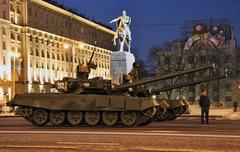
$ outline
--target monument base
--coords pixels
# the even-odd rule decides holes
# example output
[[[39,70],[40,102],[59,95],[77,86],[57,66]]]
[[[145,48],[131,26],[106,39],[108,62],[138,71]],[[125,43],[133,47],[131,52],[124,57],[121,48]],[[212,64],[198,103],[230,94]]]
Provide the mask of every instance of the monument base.
[[[127,74],[131,71],[132,67],[132,65],[135,61],[135,58],[133,54],[128,52],[121,51],[119,52],[112,52],[111,59],[111,66],[110,70],[112,81],[113,83],[117,84],[121,84],[123,79],[123,74]]]

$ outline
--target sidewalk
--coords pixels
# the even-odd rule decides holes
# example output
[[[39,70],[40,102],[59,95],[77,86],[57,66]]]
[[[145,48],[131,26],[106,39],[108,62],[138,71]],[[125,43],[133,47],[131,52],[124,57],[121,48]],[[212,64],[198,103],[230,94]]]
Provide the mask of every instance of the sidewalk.
[[[240,108],[238,108],[238,112],[234,112],[233,109],[234,108],[226,108],[212,107],[211,105],[209,112],[209,116],[216,119],[221,119],[236,120],[240,120]],[[201,113],[201,110],[199,106],[197,105],[190,105],[189,109],[190,113],[188,114],[183,114],[182,117],[200,117]]]

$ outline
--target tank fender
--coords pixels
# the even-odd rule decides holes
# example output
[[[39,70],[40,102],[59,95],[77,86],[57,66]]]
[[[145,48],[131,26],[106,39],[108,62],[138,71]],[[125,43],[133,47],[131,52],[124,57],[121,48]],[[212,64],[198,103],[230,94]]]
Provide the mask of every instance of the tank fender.
[[[170,108],[174,108],[181,107],[185,105],[183,101],[173,100],[171,101],[169,101]]]

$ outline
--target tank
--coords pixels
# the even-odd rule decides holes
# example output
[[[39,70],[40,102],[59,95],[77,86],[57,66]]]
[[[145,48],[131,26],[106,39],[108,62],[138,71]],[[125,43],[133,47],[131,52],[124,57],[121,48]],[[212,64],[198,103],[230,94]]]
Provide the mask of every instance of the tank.
[[[13,107],[17,106],[17,110],[16,113],[20,115],[32,123],[38,126],[46,126],[50,125],[57,126],[86,126],[133,127],[144,125],[146,125],[156,120],[161,120],[172,119],[183,113],[187,104],[180,100],[170,103],[165,99],[157,98],[154,94],[155,92],[163,90],[167,91],[167,90],[180,87],[183,85],[179,85],[172,88],[161,88],[150,93],[148,89],[143,90],[141,86],[158,81],[176,77],[187,74],[208,69],[214,68],[214,65],[203,66],[198,68],[170,73],[164,75],[126,83],[118,86],[111,83],[111,80],[105,80],[99,77],[91,79],[87,79],[90,69],[96,67],[89,61],[87,65],[78,65],[77,78],[65,78],[60,81],[56,81],[53,87],[57,89],[60,93],[52,93],[36,94],[32,93],[28,94],[18,94],[7,104]],[[170,115],[174,112],[174,116]]]

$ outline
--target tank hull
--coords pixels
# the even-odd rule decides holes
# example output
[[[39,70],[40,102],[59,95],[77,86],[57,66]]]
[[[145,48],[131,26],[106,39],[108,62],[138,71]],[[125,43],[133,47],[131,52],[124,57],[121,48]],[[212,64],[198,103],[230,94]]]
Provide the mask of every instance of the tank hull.
[[[17,113],[25,118],[32,123],[41,126],[51,125],[58,126],[96,126],[100,125],[107,126],[126,126],[130,127],[149,124],[156,119],[164,114],[169,106],[165,101],[156,99],[148,98],[142,98],[129,96],[117,95],[107,95],[85,94],[68,94],[51,93],[47,94],[18,94],[8,103],[12,106],[17,106],[18,108]]]

